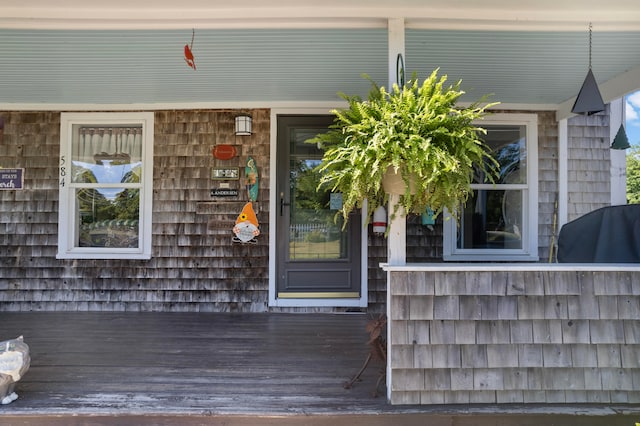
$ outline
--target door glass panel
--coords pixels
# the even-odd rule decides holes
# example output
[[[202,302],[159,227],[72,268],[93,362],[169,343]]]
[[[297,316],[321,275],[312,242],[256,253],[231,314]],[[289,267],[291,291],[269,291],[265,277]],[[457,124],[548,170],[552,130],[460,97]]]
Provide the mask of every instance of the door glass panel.
[[[323,153],[317,146],[304,142],[317,134],[319,129],[308,129],[296,128],[291,130],[290,141],[290,169],[289,248],[288,259],[292,261],[329,260],[346,259],[348,255],[348,244],[347,233],[342,231],[343,222],[341,216],[336,214],[341,207],[341,194],[332,193],[328,190],[318,189],[320,174],[314,169],[320,163]]]

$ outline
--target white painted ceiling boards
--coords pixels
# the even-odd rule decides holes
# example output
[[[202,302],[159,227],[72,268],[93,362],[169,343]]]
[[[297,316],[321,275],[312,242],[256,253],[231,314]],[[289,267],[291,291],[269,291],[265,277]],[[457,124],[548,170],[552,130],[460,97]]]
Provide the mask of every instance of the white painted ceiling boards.
[[[72,107],[83,105],[146,106],[259,105],[339,102],[338,92],[366,94],[370,84],[360,76],[364,72],[381,85],[387,81],[387,23],[389,18],[404,18],[406,26],[406,72],[424,76],[437,66],[453,81],[461,78],[470,102],[485,94],[493,94],[491,99],[509,105],[561,110],[571,104],[588,70],[588,23],[593,22],[592,67],[606,102],[640,88],[640,2],[625,0],[597,1],[424,0],[326,0],[322,2],[306,0],[245,0],[241,2],[195,0],[150,2],[115,0],[108,2],[83,0],[4,0],[0,5],[0,109]],[[191,43],[192,29],[196,29],[193,47],[197,70],[189,69],[183,58],[183,45]]]

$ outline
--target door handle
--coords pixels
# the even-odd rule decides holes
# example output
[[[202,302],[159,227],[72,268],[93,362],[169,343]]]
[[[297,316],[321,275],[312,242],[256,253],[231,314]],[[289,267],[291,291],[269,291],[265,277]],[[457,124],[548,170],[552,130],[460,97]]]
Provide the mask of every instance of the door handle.
[[[282,192],[280,192],[280,216],[283,216],[283,211],[285,206],[289,206],[291,204],[289,203],[285,203],[284,198],[284,193]]]

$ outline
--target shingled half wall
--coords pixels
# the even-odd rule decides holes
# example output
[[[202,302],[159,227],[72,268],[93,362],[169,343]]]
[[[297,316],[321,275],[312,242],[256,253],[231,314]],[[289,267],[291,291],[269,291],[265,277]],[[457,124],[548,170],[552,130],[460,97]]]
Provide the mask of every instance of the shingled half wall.
[[[395,404],[541,403],[640,403],[640,266],[553,265],[506,265],[390,267],[389,346],[390,401]]]

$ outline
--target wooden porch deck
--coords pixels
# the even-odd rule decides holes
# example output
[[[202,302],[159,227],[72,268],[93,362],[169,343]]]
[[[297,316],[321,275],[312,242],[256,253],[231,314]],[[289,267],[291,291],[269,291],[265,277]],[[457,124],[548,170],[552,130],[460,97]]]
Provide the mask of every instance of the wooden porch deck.
[[[363,381],[348,391],[341,385],[359,370],[368,352],[365,327],[368,317],[361,314],[248,314],[48,312],[0,313],[0,341],[23,335],[31,350],[31,368],[16,388],[20,399],[8,405],[0,405],[0,425],[85,425],[112,424],[197,425],[368,425],[520,425],[631,425],[640,420],[640,411],[630,407],[560,407],[466,406],[405,407],[388,405],[384,397],[373,398],[371,394],[382,365],[373,363],[363,376]]]

